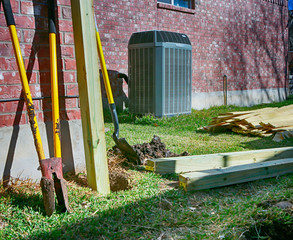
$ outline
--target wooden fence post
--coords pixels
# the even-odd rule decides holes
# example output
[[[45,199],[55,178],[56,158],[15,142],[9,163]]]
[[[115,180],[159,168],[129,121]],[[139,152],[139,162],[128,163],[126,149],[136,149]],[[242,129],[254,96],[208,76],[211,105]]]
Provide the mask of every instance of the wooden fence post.
[[[108,168],[106,150],[106,146],[104,128],[104,123],[100,84],[97,45],[95,31],[93,0],[71,0],[72,17],[74,34],[76,63],[77,67],[77,77],[80,99],[80,105],[82,122],[84,145],[88,183],[91,188],[102,194],[108,194],[110,190]]]

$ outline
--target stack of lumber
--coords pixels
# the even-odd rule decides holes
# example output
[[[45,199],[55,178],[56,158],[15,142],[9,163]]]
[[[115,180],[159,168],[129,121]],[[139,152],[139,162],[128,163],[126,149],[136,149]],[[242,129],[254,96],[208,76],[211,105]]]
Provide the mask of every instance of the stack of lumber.
[[[147,160],[146,170],[161,174],[179,173],[179,185],[183,187],[186,191],[190,191],[224,186],[278,176],[293,172],[293,147],[285,147],[283,148],[278,148],[258,150],[240,152],[236,152],[212,154],[178,157],[155,159],[151,159]]]
[[[209,131],[217,131],[225,129],[230,129],[235,132],[245,134],[249,134],[261,136],[270,136],[278,132],[279,134],[277,135],[279,139],[274,139],[277,141],[283,138],[293,136],[292,132],[293,130],[293,105],[289,105],[279,108],[267,108],[255,110],[238,112],[229,112],[224,114],[220,114],[218,117],[214,118],[210,124],[203,128]]]

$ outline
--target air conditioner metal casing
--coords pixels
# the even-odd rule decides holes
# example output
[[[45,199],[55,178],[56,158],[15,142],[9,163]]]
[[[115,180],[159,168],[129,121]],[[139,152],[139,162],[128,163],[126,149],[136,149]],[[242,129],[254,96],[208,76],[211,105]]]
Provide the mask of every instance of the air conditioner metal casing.
[[[158,117],[167,116],[171,116],[181,114],[187,114],[191,113],[192,66],[192,48],[188,37],[184,34],[162,31],[155,31],[140,32],[132,34],[128,45],[129,67],[129,81],[128,85],[129,103],[129,112],[137,114],[152,114]]]

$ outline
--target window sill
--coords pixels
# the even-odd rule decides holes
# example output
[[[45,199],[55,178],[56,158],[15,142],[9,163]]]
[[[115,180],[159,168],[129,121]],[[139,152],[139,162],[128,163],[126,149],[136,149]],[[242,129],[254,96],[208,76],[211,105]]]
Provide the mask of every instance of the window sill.
[[[166,9],[174,11],[187,13],[191,14],[195,14],[195,10],[193,9],[192,9],[181,7],[176,6],[168,4],[162,3],[157,3],[157,7],[162,9]]]

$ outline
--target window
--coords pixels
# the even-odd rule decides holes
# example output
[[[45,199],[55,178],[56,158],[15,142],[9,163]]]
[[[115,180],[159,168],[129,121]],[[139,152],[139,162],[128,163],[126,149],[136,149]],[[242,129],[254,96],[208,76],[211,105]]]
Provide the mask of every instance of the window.
[[[170,4],[176,6],[187,8],[193,9],[192,8],[192,0],[158,0],[158,2],[160,2]]]

